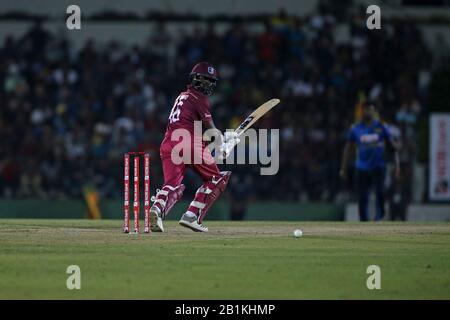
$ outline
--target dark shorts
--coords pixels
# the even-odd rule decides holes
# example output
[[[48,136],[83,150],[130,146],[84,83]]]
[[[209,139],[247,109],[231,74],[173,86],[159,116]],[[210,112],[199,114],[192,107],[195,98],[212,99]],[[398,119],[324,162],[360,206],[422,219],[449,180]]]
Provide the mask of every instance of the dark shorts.
[[[369,191],[373,186],[377,192],[383,192],[384,188],[384,184],[386,172],[386,167],[380,167],[370,170],[363,170],[357,169],[357,181],[359,191]]]

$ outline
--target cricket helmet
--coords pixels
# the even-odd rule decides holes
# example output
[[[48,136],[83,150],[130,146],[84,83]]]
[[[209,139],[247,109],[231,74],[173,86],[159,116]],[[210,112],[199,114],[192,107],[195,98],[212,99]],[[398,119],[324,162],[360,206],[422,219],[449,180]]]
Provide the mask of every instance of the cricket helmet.
[[[190,81],[192,86],[204,94],[208,96],[212,94],[216,86],[219,79],[217,69],[207,62],[198,62],[192,69],[190,75]]]

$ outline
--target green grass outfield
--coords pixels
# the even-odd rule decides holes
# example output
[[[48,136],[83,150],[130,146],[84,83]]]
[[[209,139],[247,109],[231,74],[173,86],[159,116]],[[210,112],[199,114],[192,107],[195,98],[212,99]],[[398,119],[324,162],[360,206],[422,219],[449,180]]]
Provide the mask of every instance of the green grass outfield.
[[[167,233],[161,234],[126,235],[121,233],[121,220],[90,221],[86,220],[20,220],[0,219],[0,299],[36,299],[40,298],[83,299],[318,299],[450,299],[450,223],[399,223],[287,222],[207,222],[210,232],[206,234],[193,233],[171,221],[166,224]],[[66,285],[66,267],[77,264],[81,269],[81,290],[67,290]],[[381,290],[368,290],[366,286],[366,270],[369,265],[378,265],[381,269]],[[296,239],[291,235],[295,228],[302,228],[305,236]]]

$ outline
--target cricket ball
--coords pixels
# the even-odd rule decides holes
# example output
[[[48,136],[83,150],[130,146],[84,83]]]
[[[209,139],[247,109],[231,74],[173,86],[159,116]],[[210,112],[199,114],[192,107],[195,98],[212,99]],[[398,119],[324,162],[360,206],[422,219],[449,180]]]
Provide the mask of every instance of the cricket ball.
[[[299,238],[300,237],[304,234],[303,233],[301,229],[296,229],[293,234],[295,238]]]

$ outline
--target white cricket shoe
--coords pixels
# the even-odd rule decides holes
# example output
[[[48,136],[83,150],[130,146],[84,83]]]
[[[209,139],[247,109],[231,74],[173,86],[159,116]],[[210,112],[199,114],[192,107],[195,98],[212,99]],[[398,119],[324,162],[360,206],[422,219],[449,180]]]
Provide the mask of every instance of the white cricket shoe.
[[[180,220],[179,223],[181,226],[186,227],[196,232],[208,232],[208,228],[204,226],[205,225],[199,223],[197,218],[194,213],[188,212],[184,214],[183,215]]]
[[[152,206],[152,207],[150,210],[150,223],[151,227],[150,227],[152,232],[164,232],[164,229],[162,219],[160,216],[160,212],[158,208],[154,206]]]

